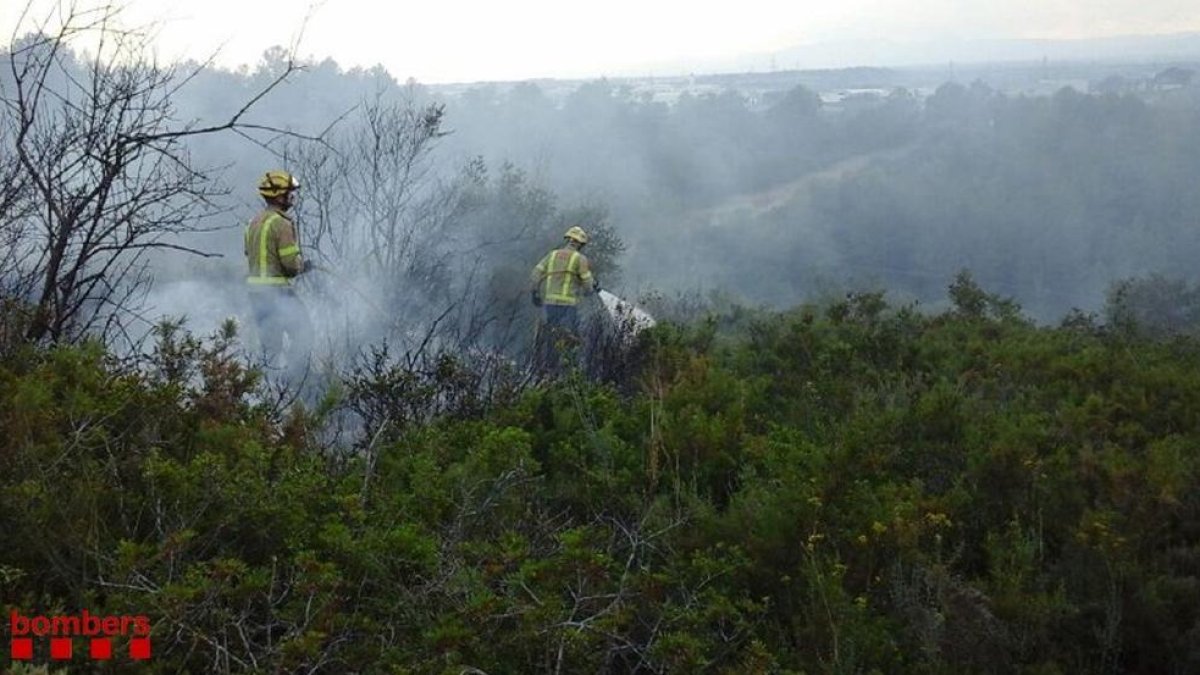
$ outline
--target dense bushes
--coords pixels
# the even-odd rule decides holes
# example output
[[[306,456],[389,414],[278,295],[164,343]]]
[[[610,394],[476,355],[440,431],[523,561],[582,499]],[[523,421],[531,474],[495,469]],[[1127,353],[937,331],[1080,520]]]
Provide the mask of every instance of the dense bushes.
[[[1200,668],[1200,348],[1187,338],[1161,343],[1077,317],[1057,328],[1038,327],[962,276],[951,294],[956,309],[933,317],[864,293],[827,306],[656,329],[642,337],[618,386],[593,384],[576,375],[543,386],[496,389],[493,400],[453,398],[462,381],[484,382],[466,359],[452,362],[455,377],[415,376],[424,400],[447,413],[427,417],[397,409],[402,426],[365,425],[354,455],[328,445],[330,420],[359,410],[414,405],[413,398],[366,402],[373,390],[395,398],[398,389],[351,381],[345,399],[312,412],[262,403],[256,376],[236,363],[230,334],[202,344],[167,329],[154,356],[139,364],[117,363],[96,346],[14,352],[0,367],[0,532],[0,599],[14,610],[146,613],[154,622],[154,671],[487,672],[1189,672]]]

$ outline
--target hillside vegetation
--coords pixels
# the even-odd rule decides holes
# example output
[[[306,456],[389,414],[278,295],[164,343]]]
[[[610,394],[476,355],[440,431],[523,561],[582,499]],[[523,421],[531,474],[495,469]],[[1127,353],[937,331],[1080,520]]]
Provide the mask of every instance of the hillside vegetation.
[[[1056,327],[1037,326],[962,274],[950,288],[953,310],[932,316],[866,294],[777,314],[732,310],[689,325],[665,325],[645,333],[622,359],[625,369],[601,383],[578,375],[535,387],[498,367],[447,354],[408,369],[369,359],[316,409],[272,403],[253,372],[240,365],[231,333],[200,342],[166,325],[151,357],[120,362],[99,346],[3,345],[0,373],[0,599],[7,609],[149,615],[154,625],[155,655],[146,672],[520,673],[1194,672],[1200,668],[1200,351],[1192,338],[1152,339],[1075,314]]]

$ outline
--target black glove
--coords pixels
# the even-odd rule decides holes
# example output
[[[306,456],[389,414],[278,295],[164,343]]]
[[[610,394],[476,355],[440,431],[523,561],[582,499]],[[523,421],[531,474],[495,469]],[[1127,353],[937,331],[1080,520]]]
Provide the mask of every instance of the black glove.
[[[598,280],[594,280],[593,284],[592,289],[594,293],[598,293],[602,290]]]
[[[530,297],[532,304],[536,307],[541,307],[543,303],[542,299],[537,290],[530,290]]]

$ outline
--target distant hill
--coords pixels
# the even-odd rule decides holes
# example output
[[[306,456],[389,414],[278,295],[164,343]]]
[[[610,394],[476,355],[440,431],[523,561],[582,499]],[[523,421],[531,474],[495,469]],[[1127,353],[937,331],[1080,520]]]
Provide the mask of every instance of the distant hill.
[[[1161,35],[1135,35],[1073,40],[989,39],[980,40],[954,39],[919,41],[879,40],[854,40],[823,42],[796,46],[774,51],[759,52],[718,59],[654,64],[639,70],[656,72],[730,73],[780,70],[861,67],[893,67],[953,63],[959,64],[1039,61],[1044,59],[1063,61],[1167,61],[1200,59],[1200,32]]]
[[[542,78],[524,81],[536,83],[550,97],[558,100],[582,84],[602,77],[625,84],[654,83],[653,88],[702,89],[706,87],[728,88],[743,91],[783,91],[799,84],[819,92],[850,88],[890,88],[931,89],[946,81],[984,81],[1005,91],[1035,93],[1039,81],[1087,88],[1087,83],[1114,76],[1150,79],[1163,70],[1180,64],[1191,70],[1200,66],[1200,32],[1162,35],[1135,35],[1073,40],[1031,40],[1015,39],[914,41],[862,40],[814,43],[773,51],[703,59],[683,59],[644,64],[584,78]],[[433,89],[450,96],[486,83],[480,81],[433,85]]]

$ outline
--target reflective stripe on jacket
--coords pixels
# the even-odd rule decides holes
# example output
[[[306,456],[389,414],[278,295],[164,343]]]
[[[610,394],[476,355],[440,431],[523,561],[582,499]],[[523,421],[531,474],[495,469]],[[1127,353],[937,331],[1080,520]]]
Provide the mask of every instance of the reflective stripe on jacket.
[[[569,247],[565,247],[549,252],[534,269],[531,278],[535,286],[539,291],[544,303],[551,305],[576,305],[581,295],[589,291],[593,282],[593,277],[587,257],[579,251]]]
[[[247,283],[255,285],[287,286],[289,278],[296,275],[301,270],[301,258],[292,221],[280,209],[268,208],[253,219],[245,230],[244,249],[248,265]]]

